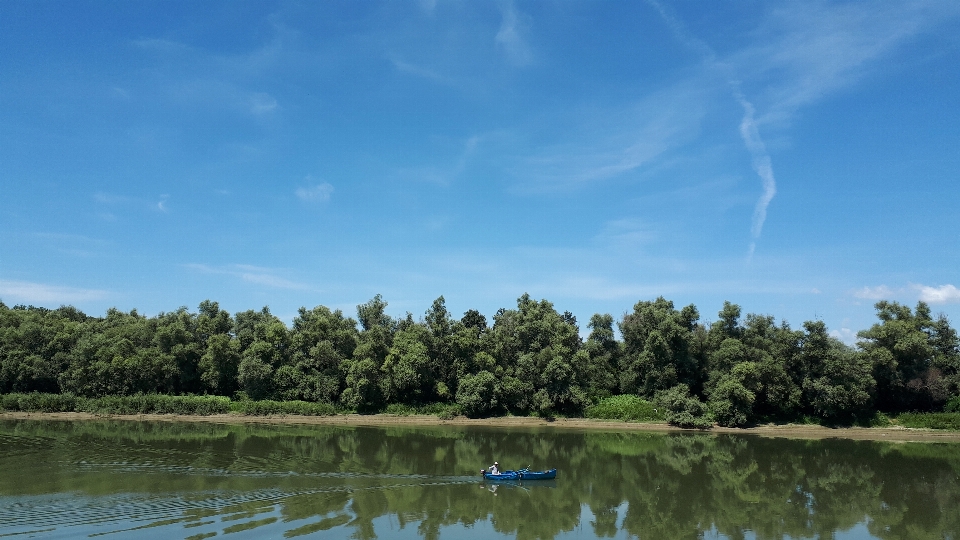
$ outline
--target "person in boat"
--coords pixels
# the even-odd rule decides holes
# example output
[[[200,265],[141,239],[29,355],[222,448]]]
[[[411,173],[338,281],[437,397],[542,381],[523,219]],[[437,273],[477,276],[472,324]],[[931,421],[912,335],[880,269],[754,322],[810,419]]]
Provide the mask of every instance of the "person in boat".
[[[490,474],[500,474],[500,472],[499,463],[495,461],[493,465],[492,465],[487,469]]]

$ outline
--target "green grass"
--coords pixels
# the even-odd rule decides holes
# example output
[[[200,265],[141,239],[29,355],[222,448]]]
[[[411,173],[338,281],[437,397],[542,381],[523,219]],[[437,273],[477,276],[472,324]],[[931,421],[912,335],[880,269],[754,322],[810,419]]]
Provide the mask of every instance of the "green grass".
[[[904,427],[934,429],[960,431],[960,412],[948,412],[946,413],[906,413],[899,415],[896,419],[896,423]]]
[[[604,399],[595,405],[588,407],[585,414],[585,418],[620,420],[641,422],[664,421],[665,417],[662,411],[658,411],[654,404],[635,395],[618,395]]]

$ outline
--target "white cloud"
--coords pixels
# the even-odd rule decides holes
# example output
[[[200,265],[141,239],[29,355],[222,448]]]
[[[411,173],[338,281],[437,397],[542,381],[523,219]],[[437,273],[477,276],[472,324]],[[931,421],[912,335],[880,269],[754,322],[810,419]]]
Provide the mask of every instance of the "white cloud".
[[[298,188],[295,192],[296,196],[301,200],[307,202],[325,202],[329,201],[334,188],[331,184],[325,182],[323,183],[307,187]]]
[[[854,345],[858,340],[856,331],[845,327],[838,330],[831,330],[829,333],[830,336],[835,338],[839,340],[848,345]]]
[[[316,290],[312,286],[287,279],[279,275],[280,271],[275,269],[250,265],[236,264],[217,267],[204,264],[192,263],[184,265],[185,267],[198,272],[208,274],[228,275],[249,283],[268,286],[274,288],[311,291]]]
[[[515,7],[512,2],[507,2],[502,9],[502,22],[495,39],[496,44],[503,49],[508,59],[513,65],[522,66],[530,64],[533,59],[533,54],[521,35],[523,23]]]
[[[919,292],[919,300],[933,304],[960,303],[960,289],[951,284],[947,284],[938,287],[934,287],[921,285],[913,285],[913,288]]]
[[[893,290],[885,285],[881,285],[876,287],[870,287],[866,286],[853,292],[853,295],[857,298],[869,300],[877,300],[890,299],[895,293]]]
[[[909,300],[917,300],[933,304],[960,303],[960,289],[950,283],[936,287],[917,284],[909,284],[908,286],[895,289],[882,285],[875,287],[864,287],[853,292],[853,296],[863,299],[872,300],[891,300],[897,298]]]
[[[88,289],[45,284],[13,280],[0,280],[0,296],[5,302],[10,299],[20,303],[57,305],[101,299],[108,295],[107,291],[96,289]]]

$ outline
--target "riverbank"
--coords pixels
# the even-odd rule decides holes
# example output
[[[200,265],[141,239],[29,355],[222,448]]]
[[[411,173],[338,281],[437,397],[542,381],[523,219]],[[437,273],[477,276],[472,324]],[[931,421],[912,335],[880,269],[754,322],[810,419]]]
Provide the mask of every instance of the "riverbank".
[[[460,417],[444,419],[431,415],[372,415],[342,414],[326,416],[277,415],[255,416],[232,414],[194,415],[162,414],[142,414],[126,415],[73,412],[32,412],[0,411],[0,420],[105,420],[231,423],[251,423],[390,427],[395,426],[448,426],[452,427],[479,426],[502,428],[523,428],[618,431],[686,432],[710,434],[730,434],[799,439],[819,439],[836,438],[879,441],[960,442],[960,432],[898,427],[848,427],[834,428],[812,425],[791,424],[779,425],[763,425],[746,428],[730,428],[716,427],[703,431],[682,429],[659,422],[626,422],[614,420],[580,419],[559,419],[549,420],[533,417],[502,417],[475,419]]]

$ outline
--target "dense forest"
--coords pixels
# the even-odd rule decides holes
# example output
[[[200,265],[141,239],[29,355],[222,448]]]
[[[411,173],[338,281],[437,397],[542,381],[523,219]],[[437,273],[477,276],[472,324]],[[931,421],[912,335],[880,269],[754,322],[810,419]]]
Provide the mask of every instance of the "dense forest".
[[[670,422],[687,426],[741,426],[761,422],[806,419],[847,424],[877,413],[954,410],[960,403],[960,353],[957,334],[943,314],[935,317],[922,301],[914,308],[885,300],[876,304],[878,323],[860,333],[856,348],[831,337],[823,321],[807,321],[797,330],[769,315],[742,314],[738,305],[725,302],[714,323],[705,324],[694,304],[677,309],[670,300],[640,301],[617,322],[610,314],[594,314],[587,324],[588,336],[584,341],[576,317],[524,294],[513,309],[500,309],[491,319],[472,309],[457,320],[439,297],[422,317],[391,318],[380,295],[357,307],[356,320],[328,307],[301,308],[290,328],[266,308],[230,314],[213,301],[202,301],[196,314],[185,308],[151,317],[110,309],[104,317],[91,317],[70,306],[54,309],[0,304],[0,394],[38,392],[91,397],[149,394],[226,396],[242,400],[294,400],[334,404],[348,411],[377,412],[392,404],[417,405],[446,402],[468,417],[508,414],[581,415],[591,405],[616,395],[638,396],[658,406]]]

